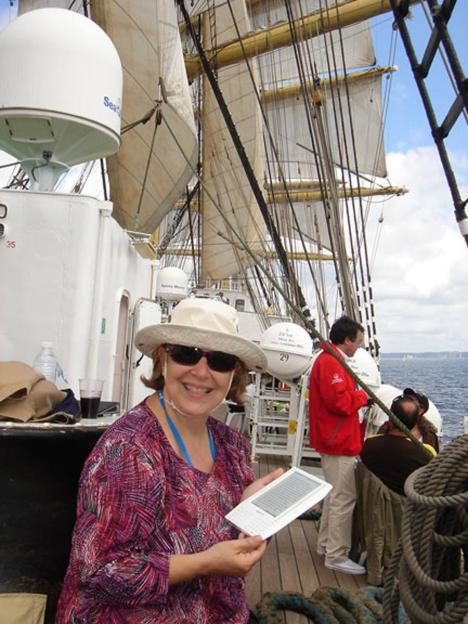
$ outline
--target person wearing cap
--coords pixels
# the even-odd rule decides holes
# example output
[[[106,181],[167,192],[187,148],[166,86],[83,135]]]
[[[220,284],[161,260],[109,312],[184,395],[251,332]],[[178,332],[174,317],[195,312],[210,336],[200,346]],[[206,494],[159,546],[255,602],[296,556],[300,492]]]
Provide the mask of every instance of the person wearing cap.
[[[425,416],[429,408],[429,400],[424,394],[418,393],[411,388],[405,388],[401,396],[413,400],[416,404],[418,408],[418,417],[417,422],[414,428],[413,435],[423,443],[432,446],[437,453],[439,452],[439,438],[437,428]],[[389,430],[391,425],[390,421],[387,421],[379,428],[378,433],[387,433]]]
[[[356,500],[355,473],[356,459],[362,449],[362,434],[358,410],[368,404],[368,395],[362,390],[357,388],[354,379],[332,355],[322,346],[323,350],[314,362],[310,376],[309,397],[310,445],[320,453],[323,471],[326,480],[334,486],[324,501],[317,543],[317,553],[325,556],[325,566],[330,569],[353,575],[365,574],[365,568],[351,560],[348,556],[351,546],[352,522],[353,512]],[[346,316],[341,316],[331,327],[329,345],[343,361],[352,358],[364,341],[364,328],[357,322]]]
[[[430,457],[418,446],[409,439],[393,422],[390,420],[386,433],[367,437],[360,455],[361,459],[365,466],[389,488],[400,495],[404,495],[404,484],[408,476],[415,470],[425,465],[430,461]],[[394,399],[390,409],[414,435],[416,429],[420,411],[419,406],[410,396],[402,395]],[[433,457],[437,454],[431,444],[423,444]]]
[[[116,622],[182,624],[246,624],[253,620],[246,601],[243,578],[265,552],[266,542],[260,538],[241,535],[223,517],[242,500],[282,474],[281,468],[255,481],[246,440],[242,435],[211,417],[210,413],[226,398],[236,401],[244,394],[248,370],[264,370],[267,360],[259,347],[238,335],[237,314],[234,308],[216,300],[189,298],[178,303],[169,322],[144,328],[138,332],[134,343],[140,351],[154,360],[153,376],[143,382],[155,391],[147,399],[124,415],[106,431],[87,460],[81,478],[70,560],[57,612],[56,624],[84,623],[105,624]]]

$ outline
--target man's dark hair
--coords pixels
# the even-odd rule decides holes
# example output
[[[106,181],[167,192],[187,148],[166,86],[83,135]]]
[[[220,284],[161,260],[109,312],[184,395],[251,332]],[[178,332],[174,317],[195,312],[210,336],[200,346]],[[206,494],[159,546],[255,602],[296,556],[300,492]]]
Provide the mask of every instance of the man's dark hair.
[[[401,420],[406,427],[411,430],[417,423],[419,412],[418,406],[412,398],[400,397],[393,401],[391,408],[391,412]]]
[[[330,340],[333,344],[338,345],[343,343],[347,337],[354,341],[356,339],[358,332],[364,332],[364,328],[360,323],[345,315],[335,321],[332,326],[330,332]]]
[[[423,411],[422,413],[424,414],[428,411],[429,407],[429,402],[428,397],[424,395],[416,392],[410,388],[404,388],[403,395],[415,398],[421,407]]]

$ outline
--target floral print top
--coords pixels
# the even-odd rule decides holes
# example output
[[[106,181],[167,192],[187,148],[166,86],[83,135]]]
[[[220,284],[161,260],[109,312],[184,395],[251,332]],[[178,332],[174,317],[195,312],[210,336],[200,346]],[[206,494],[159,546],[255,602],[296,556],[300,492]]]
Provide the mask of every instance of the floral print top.
[[[57,610],[56,624],[244,624],[250,619],[242,578],[223,576],[203,576],[168,587],[169,559],[171,555],[196,553],[207,549],[217,542],[237,538],[238,531],[223,518],[240,500],[243,491],[255,478],[250,466],[247,442],[242,435],[211,417],[207,424],[212,434],[217,455],[212,473],[204,473],[189,465],[175,453],[153,413],[143,402],[116,421],[100,439],[86,462],[81,476],[70,560]]]

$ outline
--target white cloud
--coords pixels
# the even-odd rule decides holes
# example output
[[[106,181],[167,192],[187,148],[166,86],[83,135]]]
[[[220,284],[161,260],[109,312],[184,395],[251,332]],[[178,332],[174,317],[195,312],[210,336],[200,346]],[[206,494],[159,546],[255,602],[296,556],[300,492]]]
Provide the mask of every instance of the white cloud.
[[[466,329],[468,280],[468,250],[455,221],[453,204],[436,149],[432,147],[419,147],[405,152],[391,153],[386,157],[392,184],[405,185],[410,191],[407,195],[390,199],[385,207],[383,228],[375,264],[372,270],[378,329],[383,351],[419,351],[468,350],[468,333]],[[466,197],[468,185],[467,172],[468,153],[450,154],[458,179],[461,195]]]

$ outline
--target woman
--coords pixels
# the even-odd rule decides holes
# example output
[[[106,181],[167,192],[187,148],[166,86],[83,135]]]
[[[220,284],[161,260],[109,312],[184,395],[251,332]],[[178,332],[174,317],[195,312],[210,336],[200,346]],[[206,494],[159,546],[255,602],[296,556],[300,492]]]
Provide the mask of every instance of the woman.
[[[173,311],[171,322],[148,327],[137,333],[135,344],[141,352],[153,358],[154,368],[152,378],[143,382],[156,392],[119,419],[101,438],[86,463],[81,478],[71,556],[58,609],[56,624],[112,624],[116,623],[147,624],[246,624],[250,618],[244,592],[244,577],[265,552],[266,544],[261,538],[241,536],[223,517],[239,502],[279,476],[281,469],[254,482],[246,441],[241,435],[208,415],[226,398],[238,402],[245,389],[247,370],[264,370],[266,359],[260,348],[237,334],[237,311],[222,302],[205,299],[190,298],[180,302]]]

